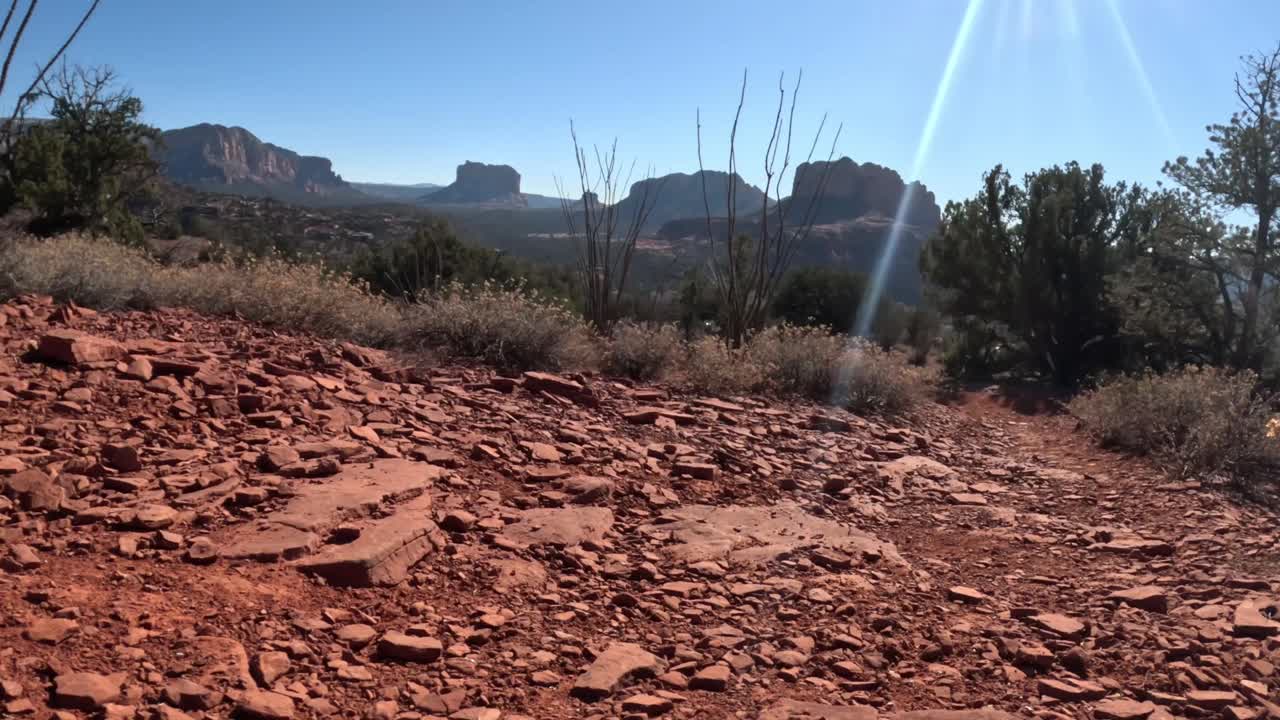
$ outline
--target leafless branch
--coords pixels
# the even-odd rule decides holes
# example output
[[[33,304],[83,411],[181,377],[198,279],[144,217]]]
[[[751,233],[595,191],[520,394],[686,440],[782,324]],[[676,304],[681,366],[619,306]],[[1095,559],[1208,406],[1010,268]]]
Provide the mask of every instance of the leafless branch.
[[[830,176],[835,149],[842,128],[837,130],[828,156],[797,227],[790,227],[792,198],[782,197],[790,168],[796,106],[803,73],[798,74],[788,103],[785,75],[780,73],[774,119],[763,156],[764,187],[759,219],[744,236],[739,237],[737,197],[739,179],[736,164],[736,137],[745,99],[747,75],[744,71],[739,100],[729,138],[729,157],[723,239],[719,238],[707,191],[706,172],[702,158],[701,116],[698,114],[698,159],[702,181],[708,240],[712,256],[711,273],[725,317],[727,339],[734,345],[741,345],[748,333],[760,326],[799,245],[807,238]],[[813,170],[812,157],[827,125],[824,114],[803,167],[806,172]],[[794,184],[795,188],[809,188],[803,173]]]
[[[576,134],[576,129],[571,121],[570,132],[577,164],[579,196],[581,200],[581,225],[576,201],[571,199],[558,177],[556,184],[567,229],[577,248],[577,269],[583,289],[587,319],[602,333],[608,330],[614,318],[615,310],[625,291],[637,243],[665,181],[653,179],[652,167],[641,182],[629,185],[637,164],[633,161],[624,176],[618,163],[616,138],[605,152],[593,145],[594,174]],[[629,186],[632,193],[624,197],[623,193]]]

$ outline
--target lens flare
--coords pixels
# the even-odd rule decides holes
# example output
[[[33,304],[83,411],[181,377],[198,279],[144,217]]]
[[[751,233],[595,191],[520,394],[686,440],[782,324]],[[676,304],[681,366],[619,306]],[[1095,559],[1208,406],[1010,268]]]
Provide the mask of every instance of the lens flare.
[[[932,145],[958,66],[970,39],[984,0],[969,0],[966,10],[956,34],[941,77],[914,156],[907,182],[915,181],[919,176]],[[883,292],[883,286],[901,237],[903,223],[910,210],[912,200],[911,193],[904,193],[900,200],[888,238],[877,261],[858,311],[855,323],[855,334],[861,336],[868,334]]]
[[[1135,75],[1149,104],[1170,151],[1175,153],[1178,146],[1176,139],[1140,57],[1126,23],[1115,0],[1107,0],[1106,4]]]

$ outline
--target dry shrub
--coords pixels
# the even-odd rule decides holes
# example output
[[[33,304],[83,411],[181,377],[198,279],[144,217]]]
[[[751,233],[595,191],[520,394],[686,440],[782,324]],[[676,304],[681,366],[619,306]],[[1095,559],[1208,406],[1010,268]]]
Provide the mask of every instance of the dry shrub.
[[[689,344],[684,355],[681,371],[681,383],[693,392],[710,395],[733,395],[752,391],[760,387],[764,380],[764,373],[751,359],[746,350],[729,348],[719,337],[704,336]]]
[[[585,323],[562,305],[524,291],[519,287],[499,287],[488,283],[475,287],[453,285],[436,293],[424,293],[416,304],[406,309],[407,336],[412,341],[451,357],[475,359],[507,370],[589,368],[596,363],[598,355],[597,340]]]
[[[930,371],[911,365],[901,353],[883,350],[867,341],[855,341],[841,357],[832,394],[832,401],[841,404],[856,413],[876,413],[895,415],[908,411],[925,398],[936,383],[936,378]]]
[[[719,339],[706,336],[689,346],[682,372],[685,383],[691,390],[711,394],[763,392],[786,396],[800,396],[820,402],[840,405],[858,413],[898,414],[909,410],[926,396],[936,381],[930,372],[910,365],[901,354],[883,350],[870,342],[831,335],[824,329],[781,325],[756,333],[741,350],[730,349]]]
[[[679,361],[683,348],[681,334],[678,328],[670,324],[644,323],[625,320],[615,326],[604,355],[604,368],[606,372],[638,380],[650,380],[661,376]]]
[[[1238,480],[1246,479],[1262,468],[1274,467],[1280,460],[1280,439],[1268,437],[1268,421],[1271,417],[1269,399],[1258,392],[1256,376],[1250,372],[1234,372],[1216,368],[1190,367],[1163,375],[1147,374],[1118,377],[1070,402],[1070,410],[1102,444],[1149,455],[1178,477],[1226,472]]]
[[[291,262],[279,257],[268,257],[237,264],[227,261],[193,267],[167,268],[159,277],[158,304],[190,307],[207,313],[235,315],[249,321],[358,342],[365,345],[386,346],[395,343],[401,327],[401,314],[396,305],[370,293],[366,287],[346,275],[332,272],[318,264]]]
[[[147,307],[150,303],[152,278],[162,269],[141,250],[79,234],[68,234],[44,240],[28,238],[7,238],[0,253],[0,283],[7,298],[24,292],[50,295],[61,301],[71,300],[83,305],[106,310]]]
[[[784,324],[768,328],[752,336],[746,347],[746,357],[763,372],[765,389],[776,394],[801,396],[822,401],[829,401],[840,359],[846,349],[846,339],[830,334],[829,329],[818,327],[799,327]]]
[[[753,336],[747,347],[747,354],[764,373],[765,389],[778,394],[802,396],[818,401],[842,405],[857,413],[897,414],[908,410],[923,398],[934,383],[934,378],[926,371],[910,365],[900,353],[884,350],[871,342],[831,335],[825,328],[810,328],[782,325],[767,329]]]
[[[295,263],[274,256],[238,264],[228,261],[189,267],[174,267],[158,264],[142,250],[81,234],[69,234],[47,239],[11,239],[0,252],[0,281],[7,293],[39,293],[101,309],[144,308],[164,306],[184,306],[211,315],[232,315],[271,326],[375,345],[387,345],[395,339],[400,319],[398,309],[343,274],[334,273],[317,264]]]

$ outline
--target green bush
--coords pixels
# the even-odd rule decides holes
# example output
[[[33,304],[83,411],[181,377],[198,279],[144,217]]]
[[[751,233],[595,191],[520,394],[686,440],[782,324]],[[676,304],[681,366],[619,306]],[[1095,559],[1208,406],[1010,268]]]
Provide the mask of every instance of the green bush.
[[[1071,401],[1070,410],[1102,444],[1148,455],[1178,477],[1226,472],[1240,480],[1251,476],[1259,468],[1275,466],[1280,460],[1280,439],[1268,437],[1268,421],[1272,416],[1269,399],[1257,391],[1257,377],[1251,372],[1234,373],[1223,369],[1190,367],[1163,375],[1147,374],[1118,377]]]
[[[681,334],[678,328],[671,324],[639,323],[631,321],[622,321],[615,326],[604,355],[604,368],[606,372],[638,380],[648,380],[660,377],[669,369],[679,362],[683,348]]]
[[[590,368],[598,362],[599,350],[597,340],[583,321],[563,305],[544,299],[517,286],[500,287],[487,283],[472,287],[452,285],[437,293],[425,293],[412,305],[405,308],[407,337],[412,345],[438,351],[449,357],[474,359],[508,370]]]

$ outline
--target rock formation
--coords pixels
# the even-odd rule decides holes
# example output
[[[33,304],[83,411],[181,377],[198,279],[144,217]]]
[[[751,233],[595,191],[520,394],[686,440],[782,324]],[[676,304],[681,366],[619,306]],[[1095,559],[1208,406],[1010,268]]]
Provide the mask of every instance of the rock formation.
[[[427,204],[496,204],[522,207],[528,205],[527,201],[520,191],[520,174],[509,165],[494,165],[468,161],[457,167],[455,182],[442,189],[425,194],[420,201]]]
[[[816,223],[826,223],[872,216],[894,219],[905,192],[911,195],[909,210],[903,220],[905,224],[931,230],[940,223],[940,209],[932,192],[919,182],[905,183],[895,170],[872,163],[859,164],[846,156],[831,163],[827,175],[825,192],[819,200],[815,217]],[[795,172],[789,214],[793,222],[801,219],[819,187],[828,162],[800,163]]]
[[[243,127],[229,127],[207,123],[164,132],[158,154],[167,177],[178,183],[206,190],[275,197],[295,201],[332,201],[364,197],[333,171],[331,161],[324,157],[300,155],[294,151],[264,142]]]
[[[712,217],[723,217],[727,215],[728,202],[729,174],[719,171],[704,171],[690,174],[678,173],[642,180],[633,184],[628,195],[618,203],[623,221],[629,221],[647,192],[647,202],[651,209],[644,227],[649,230],[655,230],[671,220],[697,218],[705,223],[706,205],[709,200]],[[733,175],[736,194],[735,205],[739,217],[758,213],[765,199],[762,190],[745,182],[739,175]],[[704,201],[702,174],[706,174],[706,201]]]

